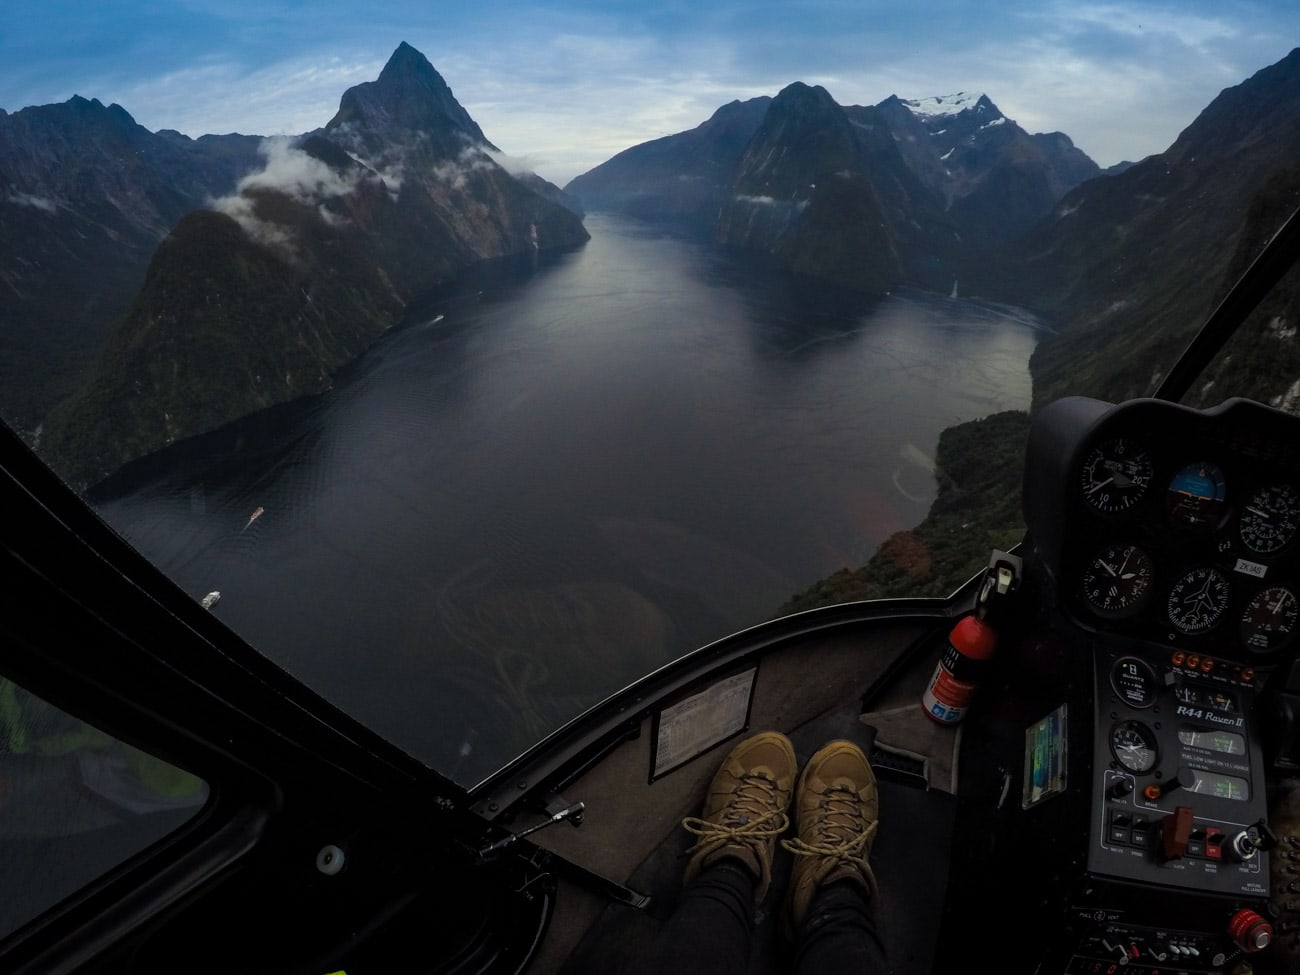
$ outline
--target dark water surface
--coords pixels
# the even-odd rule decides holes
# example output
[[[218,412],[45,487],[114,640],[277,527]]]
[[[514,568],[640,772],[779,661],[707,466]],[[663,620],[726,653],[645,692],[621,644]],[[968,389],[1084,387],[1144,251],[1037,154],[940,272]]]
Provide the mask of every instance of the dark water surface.
[[[919,523],[936,493],[930,462],[940,431],[948,425],[1029,403],[1028,361],[1038,324],[1020,310],[916,292],[870,299],[783,275],[611,217],[588,216],[592,240],[574,253],[482,267],[418,306],[323,396],[264,413],[134,464],[95,505],[103,516],[197,599],[218,590],[214,614],[301,679],[429,764],[472,785],[546,732],[656,666],[771,615],[791,594],[841,567],[862,565],[890,533]]]

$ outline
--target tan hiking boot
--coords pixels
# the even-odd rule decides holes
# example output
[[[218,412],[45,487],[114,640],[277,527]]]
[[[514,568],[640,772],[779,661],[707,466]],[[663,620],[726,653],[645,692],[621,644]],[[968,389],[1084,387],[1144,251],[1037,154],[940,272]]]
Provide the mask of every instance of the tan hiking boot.
[[[689,884],[702,868],[724,858],[735,858],[756,877],[755,906],[761,903],[771,883],[773,854],[777,838],[789,827],[788,810],[797,770],[797,759],[792,745],[787,737],[777,732],[763,732],[735,745],[712,780],[701,817],[689,817],[683,821],[683,827],[700,838],[688,851],[692,856],[686,867],[684,882]]]
[[[796,839],[782,841],[782,846],[796,856],[791,873],[787,904],[787,934],[793,934],[802,922],[819,887],[845,880],[859,887],[869,899],[877,895],[876,879],[868,863],[871,845],[877,831],[879,802],[874,772],[862,751],[853,742],[831,741],[808,760],[795,793]]]

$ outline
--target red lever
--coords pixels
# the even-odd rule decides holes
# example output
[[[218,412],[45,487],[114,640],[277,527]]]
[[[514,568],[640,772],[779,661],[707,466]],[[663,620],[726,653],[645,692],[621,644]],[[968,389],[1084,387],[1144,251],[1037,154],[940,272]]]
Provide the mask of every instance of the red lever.
[[[1166,861],[1182,857],[1186,852],[1193,824],[1193,811],[1191,807],[1177,806],[1173,812],[1164,817],[1161,830],[1162,854]]]

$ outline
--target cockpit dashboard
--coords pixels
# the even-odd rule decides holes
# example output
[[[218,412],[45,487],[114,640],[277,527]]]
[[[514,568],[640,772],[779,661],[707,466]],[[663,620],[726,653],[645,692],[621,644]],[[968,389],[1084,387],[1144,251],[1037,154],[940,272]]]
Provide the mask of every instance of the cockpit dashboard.
[[[1025,492],[1027,528],[1046,569],[1052,575],[1065,613],[1083,629],[1178,647],[1207,668],[1222,660],[1249,666],[1275,663],[1294,650],[1300,614],[1300,419],[1245,399],[1234,399],[1204,412],[1153,398],[1113,406],[1073,397],[1048,406],[1037,420],[1026,473]]]
[[[1040,614],[1023,638],[1020,658],[1010,664],[1001,707],[1029,718],[1002,744],[1025,755],[1024,767],[995,844],[1002,856],[1032,847],[1040,861],[1021,876],[1027,886],[1047,871],[1062,897],[1051,909],[1070,935],[1057,941],[1043,970],[1082,972],[1135,964],[1149,975],[1193,971],[1224,972],[1255,961],[1269,972],[1290,955],[1271,945],[1292,923],[1277,912],[1295,899],[1286,886],[1298,830],[1287,799],[1300,766],[1300,684],[1295,664],[1300,618],[1300,418],[1253,401],[1235,398],[1204,410],[1150,398],[1114,404],[1072,396],[1042,408],[1031,425],[1024,482],[1026,586],[1034,591]],[[967,731],[998,735],[994,720]]]

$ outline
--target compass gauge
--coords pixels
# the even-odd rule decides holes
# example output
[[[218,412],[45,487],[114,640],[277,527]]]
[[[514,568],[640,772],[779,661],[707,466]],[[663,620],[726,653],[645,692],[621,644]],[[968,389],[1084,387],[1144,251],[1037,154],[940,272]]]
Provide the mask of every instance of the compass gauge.
[[[1206,566],[1193,569],[1182,576],[1170,590],[1167,603],[1167,612],[1170,623],[1183,634],[1193,635],[1208,632],[1219,623],[1228,608],[1230,587],[1227,577],[1217,568]]]

